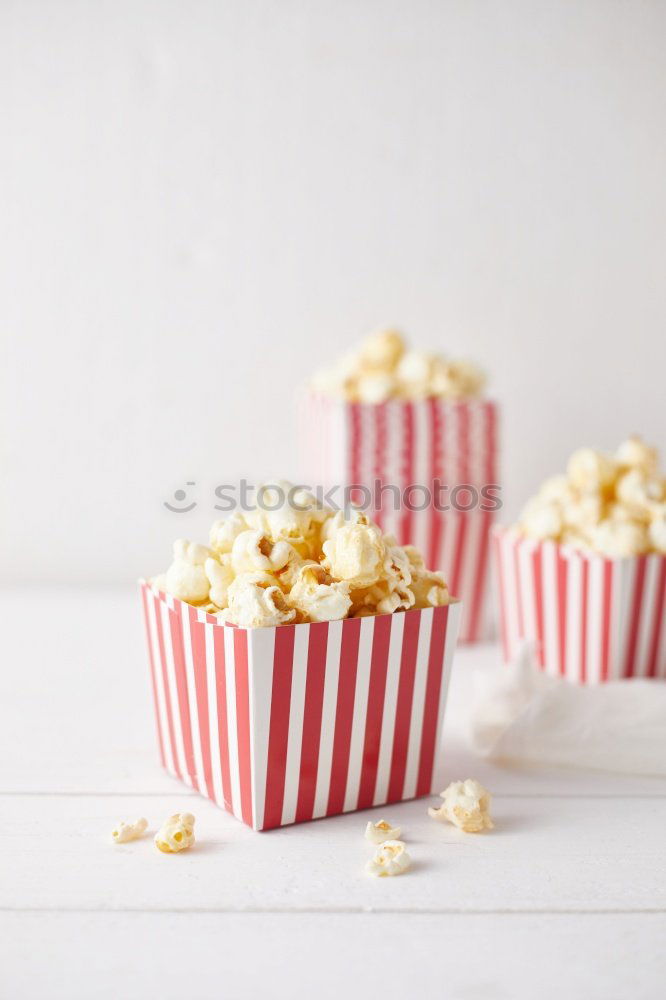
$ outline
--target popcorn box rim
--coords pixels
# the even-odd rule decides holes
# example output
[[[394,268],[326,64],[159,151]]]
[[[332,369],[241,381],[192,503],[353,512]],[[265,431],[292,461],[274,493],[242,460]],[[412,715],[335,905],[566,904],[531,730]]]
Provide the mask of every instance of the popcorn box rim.
[[[503,538],[523,543],[526,549],[534,551],[540,548],[554,547],[564,558],[591,562],[600,561],[605,563],[618,564],[649,558],[666,559],[666,554],[653,551],[627,556],[607,556],[597,552],[580,548],[568,543],[559,542],[552,539],[535,539],[524,534],[513,525],[495,525],[490,529],[493,539]]]

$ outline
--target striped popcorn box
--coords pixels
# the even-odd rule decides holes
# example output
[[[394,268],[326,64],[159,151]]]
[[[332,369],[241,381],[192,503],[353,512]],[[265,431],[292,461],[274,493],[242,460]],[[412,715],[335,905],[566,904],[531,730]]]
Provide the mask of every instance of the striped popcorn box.
[[[414,402],[394,400],[379,404],[352,403],[321,394],[305,393],[301,403],[300,419],[303,477],[311,486],[336,487],[365,486],[370,493],[352,492],[352,500],[366,507],[384,532],[395,535],[400,544],[414,544],[424,556],[428,567],[442,571],[451,591],[459,597],[465,607],[459,637],[462,642],[477,641],[491,634],[486,597],[490,553],[490,534],[498,501],[498,411],[495,402],[482,400],[452,402],[434,398]],[[436,506],[438,484],[441,509]]]
[[[397,614],[251,630],[217,622],[215,617],[140,582],[145,620],[161,761],[167,770],[254,829],[261,830],[429,794],[441,784],[438,768],[447,686],[460,615],[460,603]]]
[[[578,683],[594,683],[633,677],[666,678],[666,556],[657,554],[611,559],[550,541],[540,542],[522,536],[514,530],[497,527],[493,533],[494,558],[499,596],[503,657],[506,662],[513,660],[523,640],[534,641],[540,667],[547,672]]]

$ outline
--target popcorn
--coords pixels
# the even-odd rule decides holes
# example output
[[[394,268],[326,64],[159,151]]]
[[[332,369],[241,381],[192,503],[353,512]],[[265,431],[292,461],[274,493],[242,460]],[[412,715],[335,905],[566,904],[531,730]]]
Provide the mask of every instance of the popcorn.
[[[207,558],[204,567],[205,573],[210,585],[209,599],[216,611],[227,607],[228,600],[227,596],[229,587],[234,579],[234,570],[231,564],[231,558],[229,554],[225,554],[220,557],[220,563],[212,558]]]
[[[428,813],[431,817],[440,821],[449,821],[465,832],[474,833],[493,828],[493,824],[489,813],[491,797],[485,788],[475,779],[468,779],[464,781],[452,782],[441,794],[444,803],[438,808],[429,808]]]
[[[378,845],[388,841],[399,841],[401,834],[401,828],[392,826],[384,820],[381,820],[374,824],[371,821],[367,824],[364,835],[366,840]]]
[[[648,540],[651,548],[655,551],[661,554],[666,554],[666,503],[661,505],[655,512],[653,519],[648,530]]]
[[[195,842],[194,829],[195,817],[188,813],[179,814],[177,813],[168,818],[155,836],[155,843],[158,849],[165,853],[177,853],[192,846]]]
[[[405,843],[399,840],[389,840],[384,842],[373,858],[366,865],[366,872],[370,875],[377,877],[395,876],[404,873],[410,867],[411,859],[407,852]]]
[[[393,536],[386,535],[358,508],[337,512],[320,504],[305,490],[282,482],[266,488],[264,497],[270,509],[232,515],[227,522],[217,520],[210,530],[210,548],[181,539],[174,544],[174,560],[166,574],[153,578],[153,585],[233,625],[249,628],[328,621],[449,604],[451,598],[442,575],[426,568],[422,556],[412,546],[400,546]],[[272,509],[280,491],[285,503]]]
[[[112,838],[115,843],[125,843],[140,838],[146,831],[148,824],[147,818],[139,818],[133,823],[127,823],[122,821],[112,830]]]
[[[199,604],[204,602],[208,599],[210,584],[205,569],[206,560],[212,557],[212,552],[206,547],[196,543],[192,543],[185,539],[180,539],[174,542],[173,551],[174,559],[165,576],[166,591],[191,604]]]
[[[578,450],[570,458],[565,476],[554,476],[546,480],[537,494],[524,507],[518,526],[523,534],[537,540],[551,540],[596,552],[609,558],[629,557],[652,551],[663,552],[663,513],[666,497],[666,481],[658,475],[656,450],[644,444],[640,438],[634,437],[621,444],[613,458],[588,448]]]
[[[380,531],[375,525],[351,524],[342,527],[329,539],[323,543],[324,560],[323,564],[335,579],[346,581],[351,588],[369,587],[379,579],[386,554],[386,547]]]
[[[316,622],[336,620],[346,617],[352,602],[349,596],[349,585],[344,582],[334,582],[323,567],[316,563],[306,563],[298,570],[288,598],[289,603],[311,621]]]
[[[347,355],[328,370],[316,374],[311,381],[312,388],[317,391],[368,404],[377,404],[389,399],[421,399],[434,396],[450,399],[458,399],[478,396],[483,391],[485,380],[483,373],[469,361],[450,361],[436,355],[414,350],[407,350],[402,336],[396,330],[380,330],[370,335],[355,354]]]
[[[293,622],[296,617],[296,611],[288,606],[286,597],[273,576],[266,572],[240,573],[228,588],[227,595],[228,607],[224,617],[227,622],[243,627],[270,627]]]

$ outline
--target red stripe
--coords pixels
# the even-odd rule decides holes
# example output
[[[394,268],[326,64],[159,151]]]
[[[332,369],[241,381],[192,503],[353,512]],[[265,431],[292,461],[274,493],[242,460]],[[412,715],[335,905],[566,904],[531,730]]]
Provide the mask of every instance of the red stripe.
[[[404,504],[404,500],[409,498],[407,494],[407,487],[413,483],[414,443],[414,411],[412,403],[406,402],[400,407],[403,419],[403,433],[401,470],[404,510],[400,522],[400,536],[399,540],[401,544],[409,544],[412,540],[412,531],[413,513]]]
[[[199,731],[205,786],[208,797],[215,800],[214,787],[212,777],[212,767],[210,747],[210,732],[208,710],[208,694],[205,635],[205,624],[198,620],[196,607],[186,606],[189,614],[193,665],[194,673]]]
[[[358,486],[361,482],[361,447],[362,439],[361,408],[359,403],[350,403],[349,407],[351,440],[350,443],[350,486]],[[352,501],[356,502],[358,498],[356,489],[351,494]]]
[[[416,790],[416,797],[428,794],[432,787],[438,715],[443,674],[445,644],[449,607],[444,606],[433,609],[432,629],[431,633],[423,719],[423,724]]]
[[[328,631],[329,627],[327,622],[310,624],[304,708],[298,795],[295,818],[295,822],[312,819],[316,789],[321,733],[321,725],[326,666]]]
[[[218,739],[224,805],[227,810],[233,813],[230,770],[230,759],[228,739],[228,722],[226,688],[226,670],[225,637],[226,627],[221,625],[213,629],[215,665]]]
[[[602,645],[601,668],[601,681],[608,681],[609,671],[611,625],[612,583],[612,573],[613,565],[610,560],[605,559],[603,572],[602,613]]]
[[[183,632],[177,603],[174,608],[169,608],[169,617],[179,710],[180,726],[183,740],[186,768],[195,790],[199,791],[198,777],[196,771],[194,756],[185,662]]]
[[[176,749],[175,732],[168,677],[166,655],[161,613],[162,598],[153,597],[161,664],[167,721],[173,766],[178,777],[182,779],[182,775],[179,764]]]
[[[653,629],[649,647],[649,652],[647,676],[653,678],[658,675],[658,665],[657,660],[663,623],[666,616],[666,555],[660,559],[659,573],[655,596]]]
[[[141,591],[149,659],[151,675],[151,684],[152,690],[154,711],[156,723],[161,764],[164,768],[166,765],[162,730],[158,703],[156,673],[149,622],[148,601],[149,588],[144,584],[141,584]]]
[[[508,616],[507,611],[508,596],[506,592],[506,581],[503,566],[502,554],[505,541],[505,535],[498,533],[493,537],[493,544],[497,576],[497,587],[499,596],[500,626],[500,631],[504,663],[510,662]]]
[[[387,802],[397,801],[402,798],[406,768],[411,716],[421,611],[413,610],[405,614],[401,660],[396,709],[396,714]]]
[[[249,680],[248,657],[248,634],[246,629],[236,629],[233,633],[235,669],[236,712],[241,808],[242,820],[251,827],[253,822],[250,729]]]
[[[374,618],[374,625],[366,720],[362,765],[357,805],[358,809],[368,808],[373,805],[378,765],[382,726],[392,619],[391,614]]]
[[[542,545],[539,543],[532,556],[532,561],[534,577],[536,617],[537,645],[537,653],[540,666],[545,669],[544,613],[543,598],[542,569]]]
[[[375,431],[374,472],[374,479],[383,485],[386,479],[385,472],[386,447],[387,439],[387,412],[385,403],[381,403],[374,407]],[[373,497],[373,504],[375,508],[375,519],[378,526],[383,528],[385,517],[380,504],[374,502],[380,498]]]
[[[515,590],[517,607],[518,629],[518,635],[520,639],[525,639],[525,627],[520,569],[520,538],[516,538],[511,546],[514,565],[515,583]]]
[[[264,817],[264,829],[276,827],[281,823],[283,805],[288,738],[295,630],[294,626],[282,626],[275,629],[275,639],[269,737],[267,756],[267,769]]]
[[[443,458],[443,440],[440,401],[434,397],[429,400],[431,437],[430,438],[430,449],[431,487],[434,491],[436,479],[441,483]],[[428,552],[428,567],[432,569],[440,568],[443,513],[435,508],[433,496],[433,502],[431,508],[430,536]]]
[[[348,771],[358,658],[358,653],[361,618],[343,620],[340,659],[340,665],[329,792],[327,807],[327,815],[343,812]]]
[[[633,599],[630,620],[629,634],[623,671],[623,677],[628,678],[634,676],[636,665],[635,660],[641,610],[643,600],[646,566],[647,561],[645,556],[639,556],[637,559],[633,593]]]
[[[581,559],[582,573],[581,577],[582,597],[581,624],[580,676],[581,683],[586,683],[587,679],[587,626],[588,604],[589,568],[589,561],[584,555]]]
[[[559,672],[561,676],[565,676],[566,672],[567,614],[567,596],[568,564],[558,545],[557,552],[557,593],[559,658]]]

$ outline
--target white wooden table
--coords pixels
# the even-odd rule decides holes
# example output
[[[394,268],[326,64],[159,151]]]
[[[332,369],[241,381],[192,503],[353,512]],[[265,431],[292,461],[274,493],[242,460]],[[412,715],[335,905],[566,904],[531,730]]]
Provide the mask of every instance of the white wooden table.
[[[162,772],[156,759],[143,640],[136,594],[129,590],[46,590],[3,593],[1,598],[3,650],[0,701],[2,738],[0,801],[2,806],[0,995],[4,998],[124,998],[384,997],[439,996],[453,1000],[545,998],[639,1000],[666,996],[666,782],[572,771],[499,768],[472,757],[455,731],[475,669],[497,669],[494,646],[460,649],[455,662],[447,722],[447,779],[476,776],[494,793],[495,832],[469,836],[428,819],[424,800],[260,834],[254,833]],[[110,844],[110,830],[119,819],[146,815],[152,830],[167,814],[186,809],[196,814],[197,845],[178,857],[159,854],[150,837],[124,846]],[[415,865],[401,878],[373,880],[362,873],[370,848],[362,838],[365,822],[384,813],[403,828]]]

